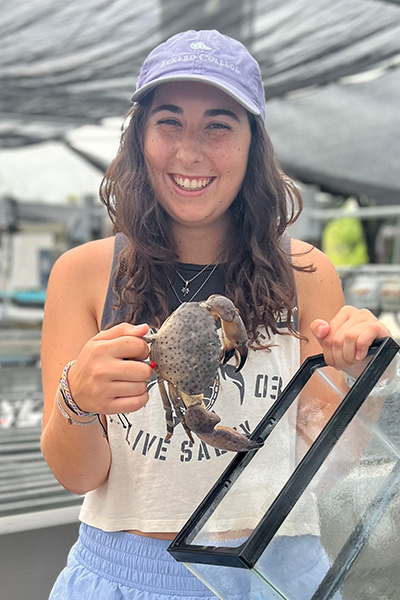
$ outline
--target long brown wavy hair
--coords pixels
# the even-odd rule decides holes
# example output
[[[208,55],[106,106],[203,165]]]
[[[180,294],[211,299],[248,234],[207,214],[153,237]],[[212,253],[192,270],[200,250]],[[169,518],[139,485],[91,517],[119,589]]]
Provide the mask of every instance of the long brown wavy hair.
[[[275,158],[274,150],[261,118],[249,114],[251,137],[247,169],[240,191],[230,207],[232,228],[225,256],[226,264],[224,275],[225,295],[231,299],[239,310],[253,347],[261,347],[256,330],[263,325],[269,334],[282,333],[277,324],[280,315],[286,312],[289,331],[298,336],[292,325],[296,294],[293,269],[309,270],[313,267],[295,267],[289,255],[281,248],[280,240],[287,227],[296,220],[302,208],[301,196],[294,184],[281,170]],[[147,322],[158,327],[169,314],[164,268],[177,265],[178,257],[170,227],[169,217],[159,203],[151,185],[146,164],[144,148],[145,128],[153,95],[151,91],[142,101],[131,109],[126,120],[127,125],[122,135],[118,154],[106,172],[100,188],[100,196],[108,211],[116,232],[123,232],[129,241],[120,256],[115,283],[117,306],[127,302],[130,308],[129,321],[137,324],[145,313]]]

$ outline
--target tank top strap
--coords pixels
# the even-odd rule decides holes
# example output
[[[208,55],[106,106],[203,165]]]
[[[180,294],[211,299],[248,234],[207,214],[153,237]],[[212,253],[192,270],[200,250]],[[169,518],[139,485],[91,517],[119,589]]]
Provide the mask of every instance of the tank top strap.
[[[117,309],[113,308],[116,301],[116,297],[114,291],[114,284],[118,265],[119,255],[127,243],[127,239],[125,235],[121,233],[116,233],[114,241],[114,248],[112,266],[103,310],[101,325],[102,329],[112,322],[123,321],[127,318],[128,306],[122,305]]]
[[[289,256],[289,260],[292,261],[291,250],[291,241],[292,239],[288,233],[284,232],[281,237],[279,243],[281,249]],[[292,325],[295,331],[299,332],[299,319],[298,302],[297,289],[295,284],[294,290],[295,288],[294,307],[292,319]],[[278,327],[286,327],[287,325],[286,315],[282,314],[280,319],[278,323]],[[294,272],[292,269],[292,277],[294,280]]]

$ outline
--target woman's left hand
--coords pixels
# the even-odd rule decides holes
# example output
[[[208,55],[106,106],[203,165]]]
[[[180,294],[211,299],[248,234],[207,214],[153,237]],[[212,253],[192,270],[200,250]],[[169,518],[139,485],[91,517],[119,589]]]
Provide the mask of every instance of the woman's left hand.
[[[367,309],[358,309],[352,306],[343,306],[330,322],[320,319],[315,319],[311,324],[311,330],[321,346],[326,363],[338,369],[348,371],[349,367],[357,364],[366,357],[369,347],[375,339],[391,335],[389,329]]]

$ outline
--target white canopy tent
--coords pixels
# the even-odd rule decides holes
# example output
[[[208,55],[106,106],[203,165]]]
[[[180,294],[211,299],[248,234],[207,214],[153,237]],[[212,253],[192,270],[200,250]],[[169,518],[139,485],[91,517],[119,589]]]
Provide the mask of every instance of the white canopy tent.
[[[10,149],[0,149],[0,195],[7,195],[21,202],[28,203],[39,202],[49,204],[76,204],[80,202],[82,197],[88,195],[97,196],[102,175],[100,171],[88,162],[83,160],[62,142],[58,141],[47,141],[37,144]]]

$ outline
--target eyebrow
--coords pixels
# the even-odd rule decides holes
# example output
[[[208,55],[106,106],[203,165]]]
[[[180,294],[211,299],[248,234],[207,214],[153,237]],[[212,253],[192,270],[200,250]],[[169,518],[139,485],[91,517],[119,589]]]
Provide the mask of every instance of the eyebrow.
[[[225,109],[220,108],[222,109],[217,108],[219,109],[211,109],[206,111],[205,114],[206,117],[213,117],[221,115],[227,116],[235,120],[240,123],[240,119],[238,115],[232,111]]]
[[[167,111],[172,112],[176,114],[183,114],[183,112],[181,108],[175,105],[165,104],[164,105],[160,105],[154,108],[151,112],[153,114],[158,113],[156,112]]]
[[[235,120],[240,123],[240,119],[238,115],[232,111],[227,109],[219,108],[214,109],[210,109],[204,112],[204,117],[214,117],[222,115],[227,116]],[[177,114],[183,114],[183,110],[179,106],[170,104],[164,104],[156,107],[151,111],[153,115],[154,114],[163,111],[168,111]]]

